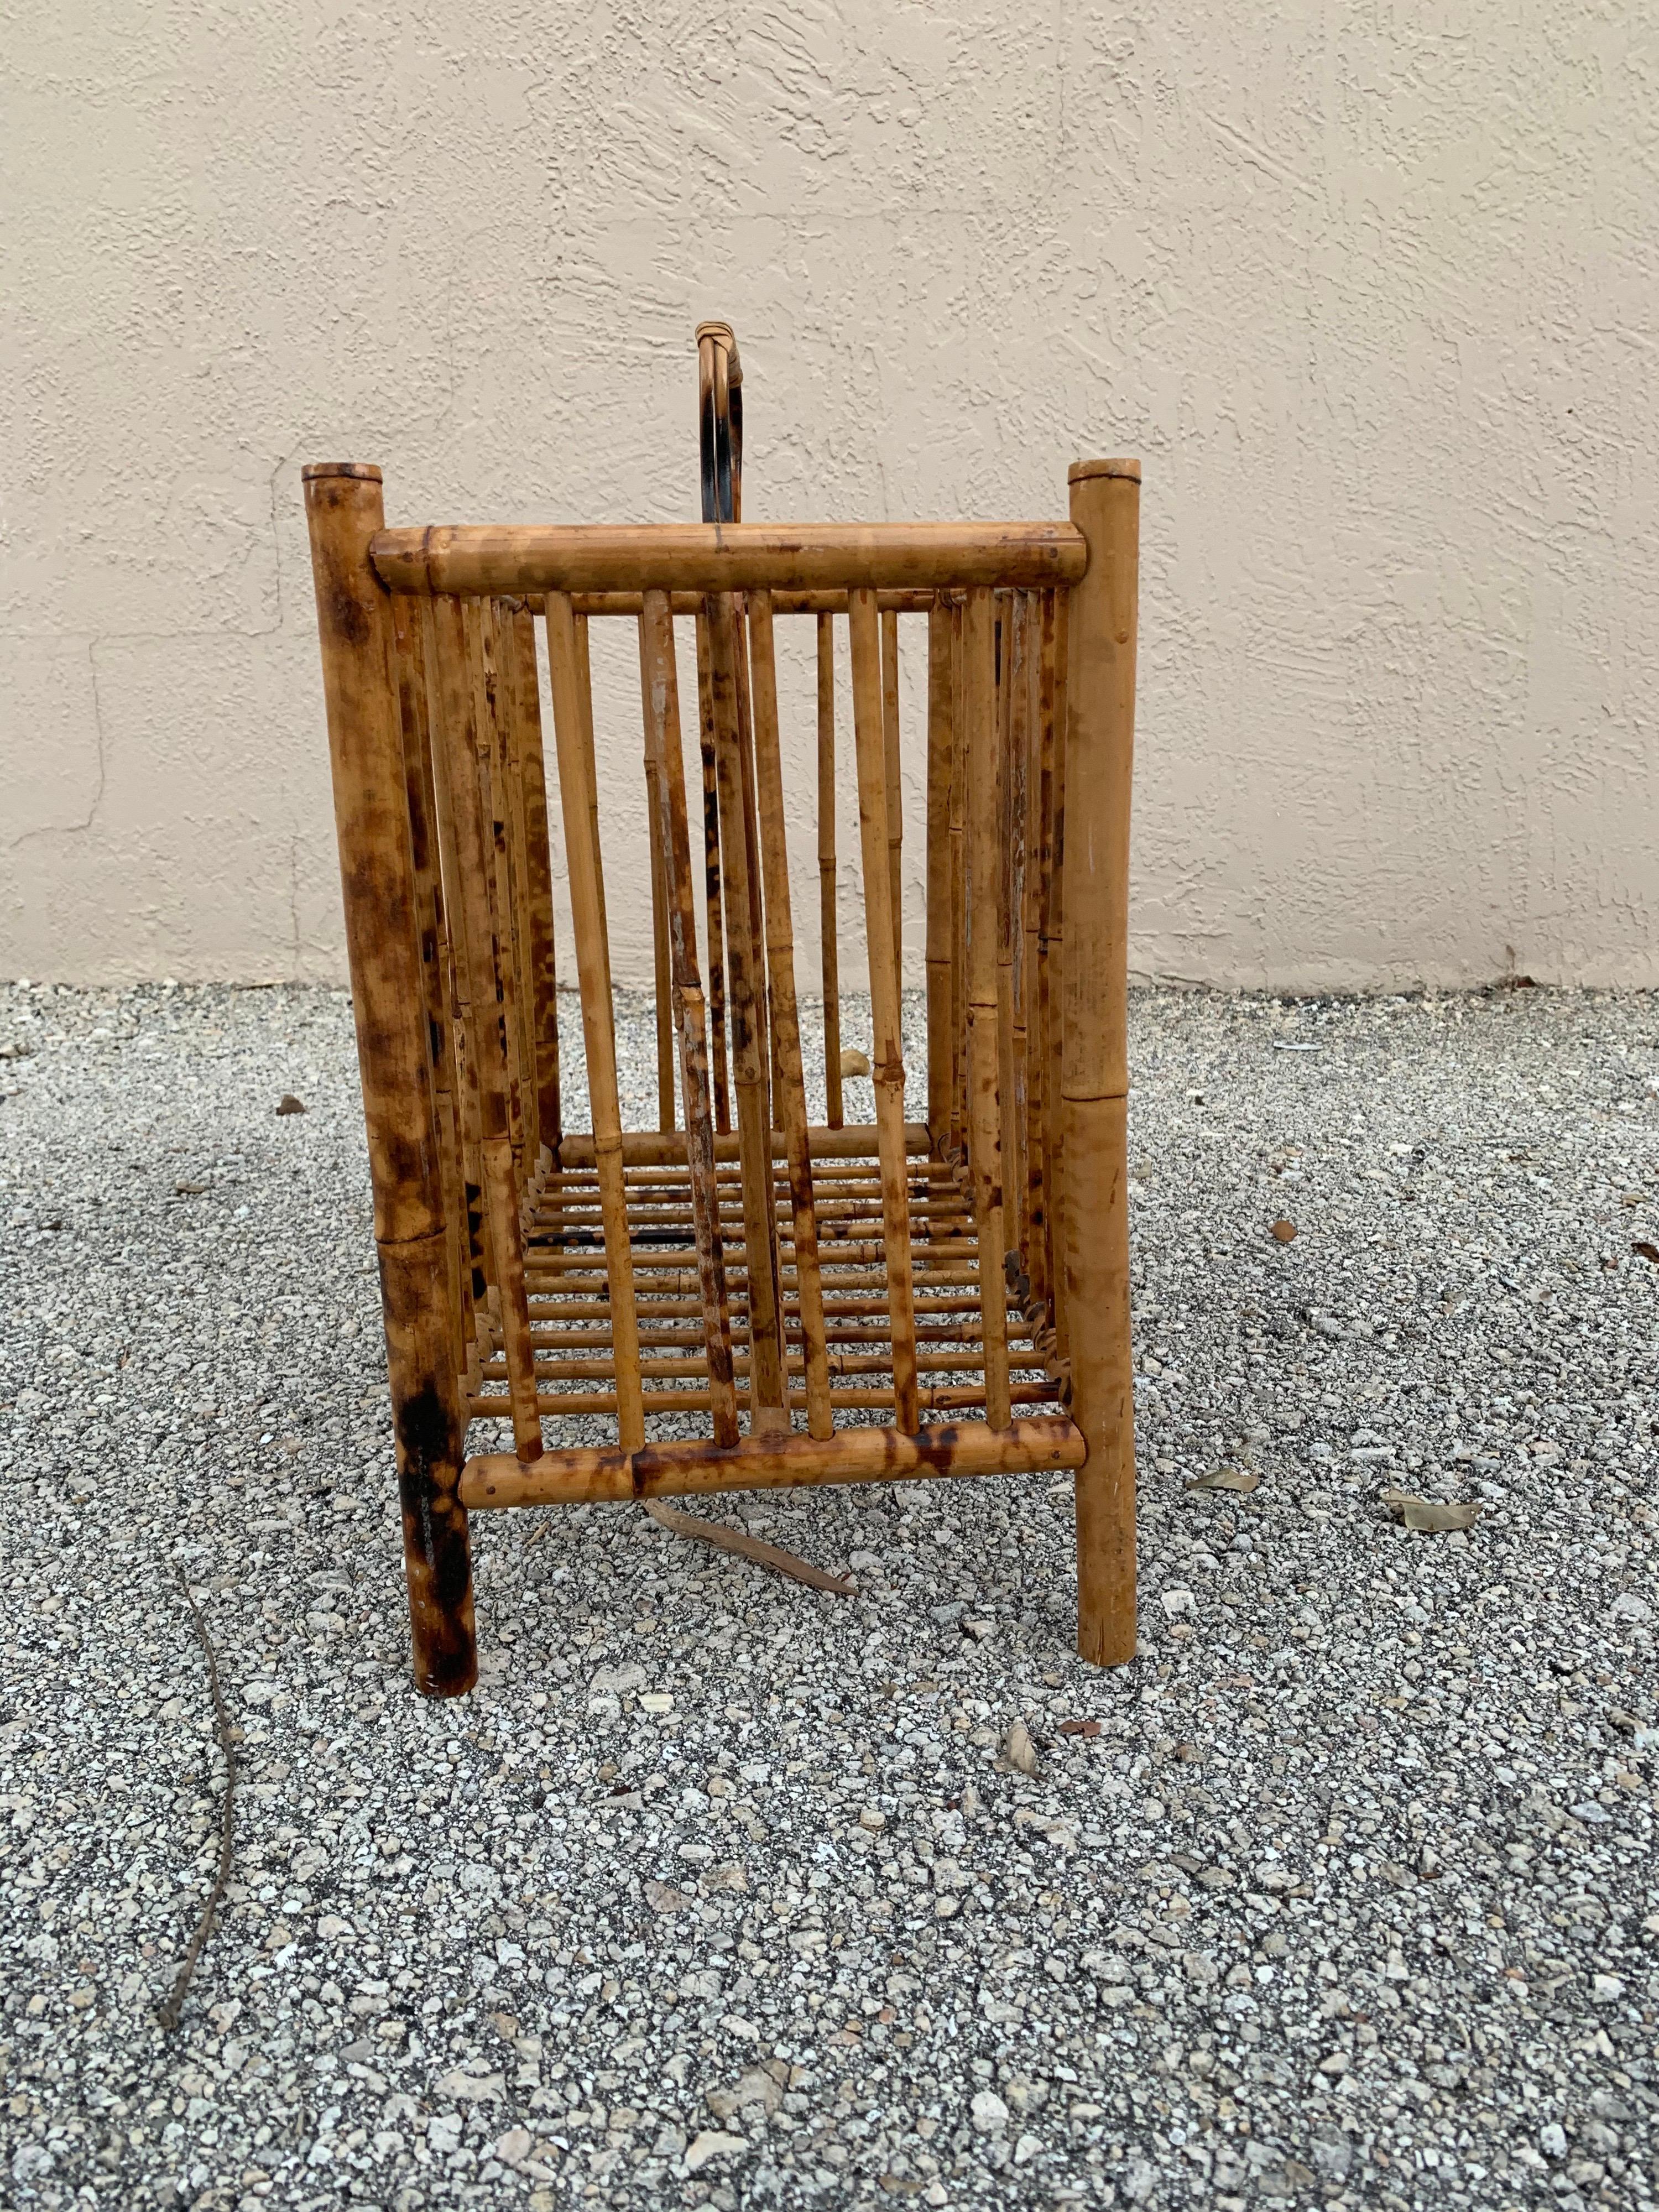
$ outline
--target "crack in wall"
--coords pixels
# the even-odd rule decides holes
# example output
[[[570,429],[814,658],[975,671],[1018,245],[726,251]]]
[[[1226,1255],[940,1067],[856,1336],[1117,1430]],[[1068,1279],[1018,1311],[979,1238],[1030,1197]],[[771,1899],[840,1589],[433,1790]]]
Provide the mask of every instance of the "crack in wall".
[[[95,654],[100,640],[95,637],[88,640],[87,649],[91,689],[96,763],[94,787],[84,821],[41,824],[25,830],[6,842],[5,849],[12,852],[33,840],[50,836],[77,836],[90,833],[104,797],[107,781],[106,745]]]

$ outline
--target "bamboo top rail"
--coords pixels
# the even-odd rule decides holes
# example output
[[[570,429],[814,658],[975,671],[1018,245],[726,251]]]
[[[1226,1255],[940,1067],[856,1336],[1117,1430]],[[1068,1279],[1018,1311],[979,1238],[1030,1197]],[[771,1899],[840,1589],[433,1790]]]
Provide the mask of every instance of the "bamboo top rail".
[[[393,591],[422,594],[603,593],[658,589],[703,592],[1051,587],[1074,585],[1087,569],[1087,547],[1080,530],[1068,521],[1012,523],[755,525],[445,526],[378,531],[369,543],[370,557],[381,582]]]

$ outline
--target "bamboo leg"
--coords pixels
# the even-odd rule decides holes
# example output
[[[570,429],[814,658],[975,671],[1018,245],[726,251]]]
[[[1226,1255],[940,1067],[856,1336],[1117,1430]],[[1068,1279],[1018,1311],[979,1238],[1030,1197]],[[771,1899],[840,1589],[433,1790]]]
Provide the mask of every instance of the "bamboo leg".
[[[750,844],[746,830],[738,684],[741,613],[738,601],[727,596],[709,599],[707,620],[726,914],[733,1083],[737,1096],[744,1231],[749,1264],[748,1293],[755,1356],[750,1387],[752,1433],[787,1426],[781,1321],[778,1313],[776,1241],[771,1200],[772,1178],[768,1074],[757,1012],[763,986],[763,949],[753,933],[758,896],[748,876]]]
[[[902,916],[902,794],[900,720],[897,613],[889,611],[881,615],[882,702],[890,901],[892,921],[892,953],[896,987],[902,994],[903,975]]]
[[[675,1026],[671,1009],[672,966],[667,873],[668,856],[659,838],[659,826],[665,818],[660,812],[659,785],[661,770],[655,743],[660,732],[653,732],[652,695],[644,680],[646,647],[644,611],[638,619],[645,727],[645,773],[647,802],[647,840],[653,922],[655,1029],[659,1132],[669,1132],[676,1127],[674,1083]]]
[[[516,679],[516,710],[520,734],[529,930],[527,985],[531,1011],[537,1125],[540,1144],[556,1163],[561,1133],[559,1054],[550,846],[544,751],[540,714],[534,619],[521,603],[511,615]]]
[[[459,1695],[473,1686],[477,1668],[467,1517],[458,1494],[466,1426],[452,1355],[446,1276],[443,1199],[433,1127],[431,1086],[404,775],[395,702],[388,682],[389,609],[369,560],[368,540],[385,523],[379,470],[342,464],[303,472],[318,610],[347,938],[372,1181],[401,1499],[415,1676],[426,1695]]]
[[[593,1151],[604,1219],[605,1261],[611,1305],[619,1443],[623,1450],[638,1449],[644,1437],[635,1287],[626,1212],[615,1044],[615,1026],[599,824],[590,690],[583,635],[567,594],[548,593],[546,616],[561,802],[564,822],[592,1115]]]
[[[927,1048],[927,1120],[935,1151],[943,1153],[949,1134],[953,1060],[951,1013],[951,787],[954,744],[952,708],[952,615],[949,605],[936,602],[929,616],[926,931]]]
[[[763,592],[751,595],[749,605],[757,799],[764,885],[767,960],[780,1117],[787,1151],[803,1354],[811,1435],[823,1439],[832,1434],[817,1236],[796,1000],[786,827],[770,598]]]
[[[720,817],[707,611],[699,611],[696,621],[703,811],[705,907],[715,1126],[719,1133],[728,1134],[732,1128],[728,1082],[726,1008],[726,975]]]
[[[915,1336],[913,1273],[903,1125],[904,1079],[898,975],[891,951],[896,941],[891,891],[886,734],[884,717],[879,622],[873,591],[849,592],[855,747],[873,1035],[872,1072],[881,1172],[884,1228],[892,1318],[896,1425],[908,1433],[917,1429],[920,1415]]]
[[[968,915],[968,1054],[969,1095],[969,1159],[979,1240],[981,1322],[986,1358],[987,1419],[993,1427],[1006,1425],[1010,1417],[1006,1307],[1000,1258],[1006,1248],[1001,1158],[998,985],[999,844],[994,611],[992,592],[977,587],[968,593],[963,627],[963,687],[971,890]]]
[[[654,763],[653,836],[663,854],[667,925],[678,1035],[687,1147],[689,1188],[698,1260],[706,1358],[715,1442],[729,1445],[738,1442],[738,1431],[729,1315],[720,1228],[713,1129],[709,1104],[704,1003],[697,967],[690,843],[685,799],[672,615],[667,593],[647,592],[640,625],[642,688],[646,702],[647,759]]]
[[[835,702],[832,615],[823,612],[817,617],[817,823],[827,1126],[839,1129],[844,1119],[838,971],[838,910],[836,825]]]
[[[1133,1656],[1136,1639],[1133,1402],[1130,1338],[1127,1139],[1127,925],[1138,585],[1139,463],[1107,461],[1075,464],[1070,473],[1071,516],[1089,543],[1088,571],[1072,593],[1068,696],[1062,1073],[1072,1416],[1085,1438],[1088,1454],[1077,1475],[1079,1655],[1097,1664],[1121,1664]]]

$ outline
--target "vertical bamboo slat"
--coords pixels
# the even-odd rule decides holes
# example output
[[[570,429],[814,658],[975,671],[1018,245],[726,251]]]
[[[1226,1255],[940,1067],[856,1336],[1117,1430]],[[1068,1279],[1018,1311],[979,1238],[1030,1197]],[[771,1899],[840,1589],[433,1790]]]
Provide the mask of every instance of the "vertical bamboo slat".
[[[948,1140],[954,1067],[952,1013],[951,791],[954,760],[952,614],[950,605],[937,599],[928,616],[928,718],[927,799],[926,966],[927,1059],[927,1121],[935,1153],[942,1153]]]
[[[1006,1300],[1002,1265],[1005,1239],[1000,1100],[1000,1050],[998,997],[1000,886],[995,612],[992,592],[975,587],[967,596],[963,625],[963,705],[968,776],[967,804],[971,896],[967,903],[969,1150],[979,1251],[979,1279],[988,1421],[994,1428],[1006,1427],[1010,1415]]]
[[[838,914],[836,818],[836,746],[833,617],[826,612],[817,616],[817,841],[820,901],[821,954],[827,1123],[831,1129],[843,1127],[844,1109],[841,1062],[842,1054],[838,962]]]
[[[391,600],[392,658],[398,704],[410,831],[412,882],[416,900],[445,1231],[453,1358],[458,1378],[465,1388],[471,1348],[471,1267],[467,1246],[465,1176],[461,1156],[450,999],[452,954],[441,884],[441,861],[427,696],[423,623],[417,604],[400,594]]]
[[[303,474],[313,567],[349,957],[371,1173],[397,1453],[416,1681],[427,1695],[459,1695],[472,1686],[477,1670],[467,1520],[458,1493],[465,1425],[451,1351],[441,1165],[436,1154],[404,763],[388,668],[389,611],[368,556],[369,539],[385,523],[380,471],[358,464],[307,467]]]
[[[646,593],[640,624],[642,689],[645,700],[647,757],[654,764],[653,834],[664,855],[665,889],[687,1144],[688,1176],[696,1246],[714,1441],[726,1446],[737,1443],[738,1433],[731,1332],[719,1218],[713,1123],[710,1109],[704,1003],[697,967],[692,878],[684,773],[672,602],[665,592]]]
[[[751,1354],[750,1374],[751,1433],[787,1427],[787,1419],[772,1177],[769,1090],[758,1006],[763,989],[763,950],[753,930],[758,896],[749,878],[749,852],[739,703],[740,606],[734,596],[710,598],[706,619],[726,909],[726,941],[732,1076],[737,1103]]]
[[[1066,741],[1063,1090],[1066,1297],[1069,1316],[1072,1418],[1085,1437],[1088,1456],[1076,1476],[1079,1569],[1079,1652],[1097,1664],[1119,1664],[1133,1656],[1136,1638],[1133,1376],[1130,1349],[1127,1132],[1127,921],[1138,590],[1139,463],[1111,460],[1079,463],[1070,471],[1071,516],[1089,543],[1088,571],[1071,595]]]
[[[512,993],[507,838],[495,660],[489,630],[490,611],[486,603],[462,603],[458,623],[437,626],[440,647],[459,646],[465,675],[451,702],[459,712],[441,733],[447,757],[447,785],[454,817],[460,884],[465,905],[468,976],[463,1004],[477,1075],[483,1200],[489,1227],[489,1252],[518,1455],[529,1462],[543,1449],[525,1280],[514,1149],[515,1006]]]
[[[1006,1085],[1002,1109],[1004,1135],[1006,1228],[1016,1271],[1023,1270],[1026,1240],[1026,1018],[1024,923],[1030,672],[1030,596],[1022,591],[1011,596],[1012,645],[1008,684],[1007,747],[1004,756],[1006,911],[1000,953],[1007,969],[1006,996],[1009,1023]]]
[[[1063,1367],[1069,1359],[1069,1333],[1066,1296],[1064,1176],[1065,1121],[1063,1096],[1064,986],[1064,919],[1066,778],[1071,594],[1064,592],[1055,597],[1055,678],[1053,793],[1050,821],[1051,871],[1048,896],[1048,985],[1051,1012],[1045,1166],[1049,1190],[1050,1277],[1056,1359]]]
[[[766,1126],[772,1127],[775,1074],[770,1030],[770,1009],[764,985],[764,928],[763,883],[754,750],[755,744],[747,646],[747,616],[744,598],[739,594],[730,599],[736,705],[736,751],[742,803],[741,831],[744,839],[749,897],[749,936],[756,987],[751,1012],[764,1096]],[[717,364],[717,391],[720,373]]]
[[[531,915],[526,805],[526,770],[513,603],[497,599],[489,608],[497,672],[497,726],[501,782],[496,799],[503,817],[497,825],[497,839],[504,843],[506,906],[508,917],[514,1054],[518,1070],[520,1143],[516,1164],[521,1193],[537,1167],[541,1144],[536,1066],[535,1018],[531,982]]]
[[[536,1118],[540,1143],[556,1162],[561,1134],[559,1050],[550,842],[545,762],[538,680],[535,621],[527,606],[520,602],[511,616],[516,681],[515,707],[520,733],[528,912],[527,983],[532,1014]]]
[[[612,1335],[619,1443],[625,1452],[644,1444],[644,1417],[635,1286],[627,1218],[615,1045],[614,1008],[605,921],[587,662],[581,635],[568,595],[550,592],[546,600],[548,644],[561,801],[565,831],[592,1117],[595,1166],[601,1204]]]
[[[965,1162],[969,1127],[967,1056],[968,992],[967,945],[968,858],[966,720],[963,704],[963,606],[954,601],[951,610],[951,671],[953,734],[949,822],[951,921],[951,1028],[952,1058],[949,1155],[953,1164]]]
[[[1042,594],[1036,614],[1040,633],[1031,658],[1033,687],[1030,721],[1025,926],[1026,973],[1029,1002],[1026,1066],[1026,1269],[1030,1279],[1028,1312],[1047,1315],[1051,1287],[1047,1164],[1051,1019],[1047,945],[1053,878],[1052,821],[1054,779],[1056,618],[1054,593]]]
[[[904,1077],[898,977],[891,951],[896,942],[892,902],[879,618],[873,591],[849,592],[854,733],[872,1023],[872,1061],[884,1240],[889,1282],[896,1426],[913,1433],[920,1424],[904,1117]]]
[[[897,614],[891,611],[881,614],[881,657],[884,759],[890,911],[892,918],[892,955],[896,988],[902,991],[902,799]]]
[[[671,1131],[676,1127],[674,1084],[675,1027],[671,1009],[672,972],[667,854],[658,833],[661,817],[659,786],[661,769],[658,744],[661,732],[653,726],[652,695],[647,683],[645,617],[642,611],[637,624],[644,719],[644,766],[647,791],[647,841],[653,935],[659,1132]]]
[[[810,1431],[821,1439],[833,1433],[822,1289],[796,996],[785,807],[775,678],[772,605],[769,593],[750,594],[749,605],[757,790],[763,866],[767,963],[780,1121],[784,1137],[793,1207],[796,1279]]]
[[[726,1015],[726,972],[720,819],[708,616],[705,609],[696,617],[696,631],[704,838],[704,891],[715,1125],[719,1133],[729,1133],[731,1127]]]

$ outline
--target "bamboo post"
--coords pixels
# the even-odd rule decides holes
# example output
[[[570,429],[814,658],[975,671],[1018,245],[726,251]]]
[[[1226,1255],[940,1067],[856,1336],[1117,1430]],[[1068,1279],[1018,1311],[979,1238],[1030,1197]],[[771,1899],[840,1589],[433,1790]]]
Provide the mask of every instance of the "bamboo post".
[[[654,764],[653,837],[662,850],[673,990],[678,1034],[689,1184],[698,1265],[712,1417],[716,1443],[736,1444],[738,1434],[729,1313],[720,1226],[713,1123],[710,1111],[704,1003],[698,971],[672,616],[667,593],[646,593],[640,623],[642,688],[645,696],[647,758]]]
[[[881,1176],[884,1231],[892,1317],[896,1426],[913,1432],[920,1424],[908,1182],[903,1127],[904,1090],[901,1016],[891,890],[886,732],[884,715],[879,618],[872,590],[849,593],[855,748],[872,1024],[872,1073]]]
[[[902,803],[897,613],[891,611],[880,615],[883,725],[890,902],[892,922],[892,953],[896,987],[902,994]]]
[[[605,921],[588,674],[583,637],[567,595],[549,592],[545,605],[561,802],[564,823],[592,1125],[592,1150],[603,1211],[605,1261],[611,1302],[619,1443],[624,1451],[637,1449],[645,1441],[635,1297],[627,1218],[616,1060],[614,1011]]]
[[[1136,653],[1139,464],[1129,459],[1075,463],[1069,474],[1071,516],[1089,544],[1089,567],[1071,596],[1067,696],[1062,1082],[1064,1141],[1066,1291],[1070,1330],[1071,1414],[1085,1439],[1088,1455],[1076,1476],[1079,1655],[1096,1664],[1121,1664],[1133,1656],[1136,1639],[1134,1455],[1127,1176],[1127,950],[1129,832]]]
[[[743,732],[739,718],[739,665],[742,617],[738,601],[730,596],[709,600],[707,622],[726,914],[732,1079],[737,1101],[750,1326],[754,1352],[750,1379],[751,1434],[787,1425],[782,1333],[779,1308],[776,1239],[773,1209],[769,1085],[758,1005],[764,990],[763,948],[754,933],[759,888],[750,882]]]
[[[1012,648],[1008,670],[1006,744],[1003,755],[1006,910],[1002,917],[1000,957],[1005,971],[999,1006],[1006,1011],[1006,1073],[1002,1111],[1006,1219],[1011,1262],[1017,1274],[1024,1273],[1026,1242],[1025,1055],[1027,1044],[1024,939],[1027,794],[1026,783],[1030,684],[1029,595],[1016,591],[1009,604]]]
[[[935,1152],[942,1154],[948,1141],[954,1061],[951,1027],[952,1012],[951,791],[954,758],[952,611],[947,604],[936,602],[928,617],[928,724],[927,811],[926,961],[927,1060],[927,1119]]]
[[[992,592],[976,587],[969,592],[964,614],[963,656],[970,895],[967,907],[969,1153],[978,1237],[981,1326],[986,1360],[987,1420],[992,1427],[1005,1426],[1011,1418],[1003,1256],[1006,1248],[1002,1181],[999,994],[1000,845],[995,610]]]
[[[798,1297],[811,1435],[822,1439],[832,1434],[818,1245],[799,1029],[771,604],[769,594],[751,594],[749,607],[757,788],[763,868],[767,960],[779,1117],[786,1144],[793,1218]]]
[[[1025,946],[1029,1030],[1026,1061],[1026,1267],[1030,1280],[1027,1312],[1048,1317],[1052,1281],[1048,1224],[1049,1204],[1047,1159],[1052,1014],[1047,945],[1051,902],[1054,894],[1052,829],[1054,781],[1056,622],[1055,594],[1044,593],[1038,603],[1038,646],[1031,657],[1033,697],[1031,708],[1026,875]]]
[[[817,616],[817,840],[820,899],[821,954],[827,1123],[839,1129],[844,1121],[838,969],[838,912],[836,817],[836,752],[833,616],[826,612]]]
[[[435,1139],[404,763],[388,665],[389,608],[369,559],[369,539],[385,523],[380,471],[360,464],[311,465],[303,473],[317,601],[349,959],[368,1146],[400,1492],[415,1676],[424,1694],[456,1695],[472,1686],[477,1668],[467,1518],[458,1495],[466,1430],[451,1348],[441,1175]]]

